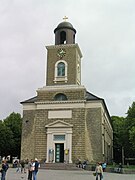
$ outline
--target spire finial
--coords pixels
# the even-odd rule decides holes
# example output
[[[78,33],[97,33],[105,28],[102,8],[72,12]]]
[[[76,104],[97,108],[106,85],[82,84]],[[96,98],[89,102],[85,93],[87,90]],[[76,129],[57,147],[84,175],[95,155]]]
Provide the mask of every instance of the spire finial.
[[[66,16],[64,16],[63,19],[65,21],[67,21],[68,17]]]

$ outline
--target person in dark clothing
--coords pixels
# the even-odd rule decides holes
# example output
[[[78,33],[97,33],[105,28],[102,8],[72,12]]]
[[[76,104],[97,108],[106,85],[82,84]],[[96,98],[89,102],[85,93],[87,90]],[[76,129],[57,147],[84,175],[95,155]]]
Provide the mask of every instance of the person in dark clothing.
[[[122,164],[123,163],[119,163],[118,172],[121,173],[122,173],[122,167],[123,169]]]
[[[22,172],[26,173],[25,166],[25,161],[23,160],[20,161],[21,167],[21,173],[24,173]]]
[[[34,167],[33,174],[33,180],[37,180],[37,177],[38,169],[40,166],[39,162],[38,162],[37,158],[35,158],[35,162],[31,165]]]
[[[9,166],[6,161],[7,160],[3,160],[2,163],[1,176],[1,180],[5,180],[7,169],[8,171]]]

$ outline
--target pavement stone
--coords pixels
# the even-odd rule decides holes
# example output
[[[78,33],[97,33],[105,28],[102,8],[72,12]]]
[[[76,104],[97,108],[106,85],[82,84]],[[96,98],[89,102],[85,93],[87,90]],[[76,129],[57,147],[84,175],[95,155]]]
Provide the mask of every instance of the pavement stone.
[[[37,180],[95,180],[95,178],[92,171],[85,171],[87,170],[81,171],[77,171],[59,170],[53,170],[39,169],[38,176],[37,175]],[[135,180],[135,174],[124,174],[110,173],[104,172],[104,180]],[[9,168],[7,172],[6,180],[27,180],[27,173],[19,173],[21,172],[16,173],[16,169],[14,168]]]

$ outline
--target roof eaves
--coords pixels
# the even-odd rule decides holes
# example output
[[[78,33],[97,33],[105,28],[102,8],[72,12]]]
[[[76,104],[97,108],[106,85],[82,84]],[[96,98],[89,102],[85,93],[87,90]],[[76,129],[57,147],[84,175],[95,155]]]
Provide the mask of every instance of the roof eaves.
[[[20,102],[21,104],[28,103],[33,103],[37,100],[37,96],[36,96],[34,97],[33,97],[27,100]]]

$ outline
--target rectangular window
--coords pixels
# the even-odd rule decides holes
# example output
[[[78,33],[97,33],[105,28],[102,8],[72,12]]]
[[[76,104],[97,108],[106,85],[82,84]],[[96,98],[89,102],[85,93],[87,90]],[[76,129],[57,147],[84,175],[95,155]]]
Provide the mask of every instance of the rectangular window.
[[[65,139],[65,135],[54,135],[54,141],[64,141]]]

